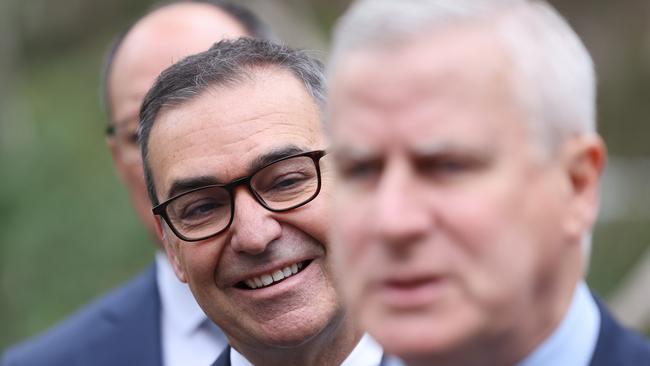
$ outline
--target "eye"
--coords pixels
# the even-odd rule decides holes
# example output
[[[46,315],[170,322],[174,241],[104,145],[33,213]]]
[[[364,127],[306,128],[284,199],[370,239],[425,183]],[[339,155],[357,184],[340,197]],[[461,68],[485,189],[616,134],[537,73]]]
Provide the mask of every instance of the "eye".
[[[211,217],[224,208],[225,202],[221,202],[213,199],[205,199],[200,201],[192,203],[186,206],[182,211],[181,219],[185,221],[190,222],[199,221],[208,217]]]
[[[300,185],[306,181],[311,178],[304,175],[300,173],[292,173],[290,174],[286,174],[282,176],[275,179],[267,190],[285,190],[294,188]]]
[[[365,187],[369,188],[374,185],[380,179],[383,169],[383,162],[380,160],[372,160],[340,161],[337,165],[340,178],[342,183],[352,185],[350,186]]]
[[[480,159],[465,156],[447,155],[439,155],[441,156],[425,157],[416,160],[415,165],[417,172],[421,175],[426,177],[435,178],[453,177],[471,172],[475,170],[481,166]]]

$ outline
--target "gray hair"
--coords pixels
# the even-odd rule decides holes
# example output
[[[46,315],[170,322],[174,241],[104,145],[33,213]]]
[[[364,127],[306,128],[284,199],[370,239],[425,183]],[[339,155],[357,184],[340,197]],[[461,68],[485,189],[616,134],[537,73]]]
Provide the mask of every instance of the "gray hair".
[[[494,30],[513,64],[517,82],[513,87],[531,113],[531,131],[550,152],[569,136],[576,134],[591,134],[596,132],[596,79],[593,62],[586,48],[567,22],[546,1],[521,0],[361,0],[353,4],[336,26],[330,65],[330,73],[334,71],[346,53],[365,48],[390,45],[422,36],[423,32],[465,23],[484,23]]]
[[[180,106],[187,102],[196,98],[211,87],[223,87],[232,86],[251,78],[254,71],[263,68],[272,67],[289,72],[304,84],[305,88],[321,111],[325,104],[325,81],[322,63],[305,52],[296,50],[265,40],[249,38],[241,38],[237,40],[223,40],[213,45],[209,50],[188,57],[173,65],[161,73],[145,97],[140,112],[140,123],[138,132],[143,160],[145,180],[151,201],[155,206],[159,203],[150,167],[148,153],[149,137],[157,117],[161,111]]]
[[[540,143],[541,151],[544,155],[551,155],[563,141],[574,135],[590,135],[596,133],[596,78],[593,62],[585,46],[564,18],[545,1],[539,0],[360,0],[355,2],[340,20],[335,29],[329,74],[333,74],[346,54],[362,49],[394,45],[422,36],[424,32],[461,24],[486,24],[496,34],[512,64],[516,82],[513,86],[516,95],[521,98],[522,105],[530,111],[529,130],[534,139]],[[589,258],[591,247],[591,234],[586,232],[582,240],[584,258]]]

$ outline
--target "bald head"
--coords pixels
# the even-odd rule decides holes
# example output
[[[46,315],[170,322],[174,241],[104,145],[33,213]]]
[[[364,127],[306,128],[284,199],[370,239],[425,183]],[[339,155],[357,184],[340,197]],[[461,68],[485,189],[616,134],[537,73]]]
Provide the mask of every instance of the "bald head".
[[[186,56],[205,50],[217,41],[226,38],[236,38],[249,35],[244,26],[229,14],[214,6],[203,3],[177,3],[157,9],[137,22],[125,36],[116,51],[107,78],[107,101],[113,123],[119,124],[124,120],[132,117],[119,112],[125,112],[120,106],[125,97],[139,105],[144,95],[160,72]],[[131,95],[122,95],[125,87]],[[134,88],[134,82],[139,84]]]
[[[165,5],[149,13],[135,23],[117,42],[107,58],[104,85],[105,102],[109,117],[109,133],[107,140],[113,156],[116,170],[129,193],[133,205],[138,215],[150,232],[155,234],[155,226],[144,181],[142,164],[136,137],[139,109],[145,95],[161,71],[187,56],[206,50],[215,42],[225,39],[234,39],[244,36],[266,36],[259,31],[266,28],[256,17],[245,9],[217,2],[189,2],[185,1]]]

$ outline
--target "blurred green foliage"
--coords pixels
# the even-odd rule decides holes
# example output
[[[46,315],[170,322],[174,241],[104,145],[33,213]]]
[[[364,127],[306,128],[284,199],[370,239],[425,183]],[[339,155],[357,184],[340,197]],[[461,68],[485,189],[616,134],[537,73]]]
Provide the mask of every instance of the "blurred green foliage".
[[[116,180],[104,141],[105,118],[99,107],[97,91],[103,45],[95,41],[92,45],[81,45],[73,51],[54,57],[32,60],[22,67],[21,82],[13,89],[11,119],[2,123],[8,123],[10,136],[4,136],[0,164],[3,168],[0,196],[0,247],[2,252],[0,272],[1,303],[0,322],[4,326],[0,336],[0,347],[40,331],[91,298],[131,276],[150,261],[153,248],[131,209],[125,193]]]

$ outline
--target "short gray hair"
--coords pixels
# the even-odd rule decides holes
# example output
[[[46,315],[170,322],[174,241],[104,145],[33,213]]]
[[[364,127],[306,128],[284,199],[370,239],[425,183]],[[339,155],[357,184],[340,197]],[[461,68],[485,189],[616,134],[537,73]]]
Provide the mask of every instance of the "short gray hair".
[[[158,115],[161,111],[179,106],[196,98],[211,87],[223,87],[232,86],[250,78],[253,72],[261,68],[272,67],[287,71],[296,77],[303,85],[321,111],[324,109],[326,91],[323,64],[305,52],[296,50],[265,40],[249,38],[241,38],[236,40],[223,40],[214,44],[209,50],[187,57],[163,71],[145,97],[140,112],[140,123],[138,132],[143,160],[145,180],[151,201],[155,206],[159,203],[150,167],[148,153],[149,137]]]
[[[546,1],[522,0],[361,0],[354,3],[335,27],[332,55],[330,61],[330,72],[334,71],[345,54],[361,49],[398,43],[420,36],[427,31],[464,23],[486,23],[494,29],[513,65],[518,84],[514,86],[518,96],[522,96],[524,104],[531,112],[531,131],[550,151],[569,136],[576,134],[592,134],[596,132],[596,79],[593,62],[586,48],[567,22]]]

